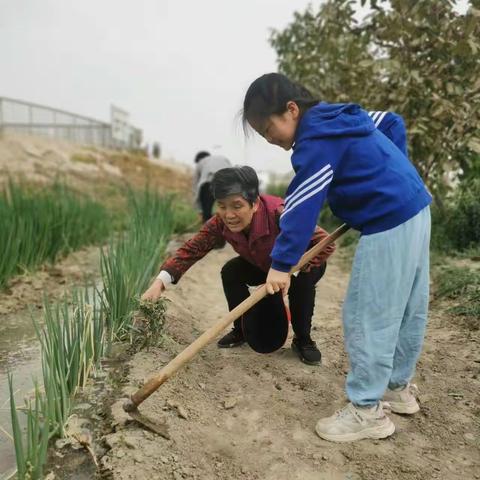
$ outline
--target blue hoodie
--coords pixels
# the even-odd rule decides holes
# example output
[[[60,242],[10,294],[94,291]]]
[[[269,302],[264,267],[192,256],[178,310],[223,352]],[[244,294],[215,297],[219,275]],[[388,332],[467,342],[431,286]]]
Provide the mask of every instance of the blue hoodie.
[[[422,180],[407,156],[405,127],[402,118],[396,114],[384,112],[372,112],[368,113],[355,104],[330,104],[322,102],[308,110],[303,116],[296,130],[292,159],[292,165],[296,175],[288,187],[285,199],[285,209],[280,220],[281,231],[272,250],[272,268],[286,272],[297,263],[307,247],[323,204],[327,200],[333,213],[348,225],[366,235],[381,232],[395,227],[407,221],[432,202],[431,197]]]

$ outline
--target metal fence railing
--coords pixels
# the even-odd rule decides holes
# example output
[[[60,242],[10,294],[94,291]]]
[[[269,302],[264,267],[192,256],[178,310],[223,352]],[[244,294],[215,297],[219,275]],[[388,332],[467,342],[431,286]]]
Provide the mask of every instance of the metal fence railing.
[[[51,137],[77,143],[110,148],[140,148],[142,140],[141,130],[129,126],[129,131],[120,141],[113,136],[111,124],[80,115],[75,114],[58,109],[40,105],[29,102],[4,97],[0,97],[0,132],[14,132]]]

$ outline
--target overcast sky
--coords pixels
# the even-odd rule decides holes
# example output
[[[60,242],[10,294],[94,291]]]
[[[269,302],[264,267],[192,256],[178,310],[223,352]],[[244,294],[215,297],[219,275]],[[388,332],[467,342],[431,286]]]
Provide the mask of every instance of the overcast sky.
[[[268,41],[271,28],[282,29],[292,20],[294,10],[302,11],[311,3],[316,10],[322,0],[74,0],[0,0],[0,95],[39,103],[108,121],[110,104],[114,104],[130,112],[131,122],[143,130],[146,142],[159,141],[165,154],[190,165],[198,149],[208,149],[222,153],[238,164],[248,163],[256,168],[285,172],[290,170],[289,154],[257,137],[245,141],[239,122],[235,120],[248,85],[261,74],[276,70],[276,56]]]
[[[268,41],[271,28],[283,28],[292,20],[294,10],[304,10],[310,3],[317,7],[322,0],[243,0],[239,1],[215,0],[87,0],[77,1],[55,0],[0,0],[0,95],[31,101],[108,121],[110,102],[130,112],[132,123],[144,130],[145,141],[159,140],[165,153],[179,161],[191,164],[195,153],[200,149],[214,149],[226,155],[235,163],[284,172],[290,170],[289,155],[278,148],[265,144],[263,139],[245,139],[236,116],[241,107],[243,96],[250,82],[263,73],[276,70],[276,56]]]

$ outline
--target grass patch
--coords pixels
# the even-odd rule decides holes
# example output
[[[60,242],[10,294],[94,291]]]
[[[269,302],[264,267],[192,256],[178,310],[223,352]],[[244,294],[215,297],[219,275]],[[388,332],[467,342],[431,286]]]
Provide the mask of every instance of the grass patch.
[[[289,183],[285,182],[272,182],[274,183],[269,183],[266,188],[266,193],[270,195],[277,196],[283,198],[286,196],[286,193]]]
[[[71,156],[71,161],[76,162],[87,164],[97,164],[97,159],[94,155],[87,153],[82,153],[84,154],[78,153],[76,153]]]
[[[17,463],[17,478],[21,480],[28,479],[34,480],[43,478],[43,469],[46,462],[47,450],[50,437],[50,427],[47,414],[48,408],[46,400],[42,395],[37,384],[35,385],[34,398],[26,401],[24,410],[27,417],[27,434],[23,436],[21,431],[17,408],[14,397],[13,384],[13,380],[12,375],[8,375],[10,402],[10,409],[15,451]]]
[[[197,211],[193,209],[191,205],[182,200],[177,196],[175,196],[172,201],[173,205],[174,221],[174,233],[181,234],[191,232],[197,230],[201,224],[201,220],[199,215]]]
[[[173,232],[184,232],[194,228],[198,219],[196,212],[185,204],[175,202],[174,196],[162,196],[149,189],[142,192],[127,191],[130,216],[124,223],[125,229],[112,240],[107,248],[102,249],[101,262],[103,288],[97,289],[93,286],[77,290],[57,304],[44,300],[44,327],[35,324],[37,335],[40,342],[43,379],[43,391],[36,387],[34,395],[22,410],[28,416],[25,431],[21,431],[13,389],[13,380],[10,376],[10,404],[12,427],[17,463],[17,479],[42,479],[49,439],[56,436],[65,436],[77,389],[85,384],[112,342],[119,340],[135,341],[137,349],[156,345],[163,337],[162,333],[166,306],[164,299],[155,303],[138,301],[139,295],[145,290],[160,264],[169,238]],[[134,314],[137,309],[142,321],[141,330],[134,322]],[[109,225],[107,221],[99,219],[107,234]],[[22,199],[24,191],[20,190],[19,195]],[[58,198],[61,205],[64,199]],[[57,192],[59,196],[65,192]]]
[[[480,270],[466,267],[450,266],[436,269],[434,276],[435,285],[434,296],[435,300],[447,299],[454,303],[449,307],[447,311],[453,314],[464,318],[468,327],[473,330],[480,330]]]
[[[130,335],[133,323],[133,313],[136,307],[136,300],[147,287],[160,264],[169,239],[175,228],[175,219],[174,210],[172,205],[173,197],[163,197],[148,189],[139,194],[131,191],[129,200],[133,214],[128,230],[118,238],[111,242],[107,248],[101,250],[101,269],[104,287],[103,295],[105,304],[107,324],[110,337],[110,341],[123,340]]]
[[[43,381],[46,398],[52,398],[52,407],[48,415],[54,430],[64,437],[64,429],[69,417],[72,405],[72,400],[78,388],[84,386],[90,373],[98,364],[104,352],[105,336],[103,304],[97,296],[91,293],[94,289],[90,287],[80,291],[74,291],[70,299],[65,298],[63,302],[54,304],[46,298],[44,302],[44,328],[40,329],[39,325],[35,324],[38,338],[41,346]]]
[[[146,348],[147,350],[151,347],[159,344],[163,338],[163,330],[165,318],[165,313],[167,304],[165,298],[160,298],[157,302],[147,301],[139,301],[133,324],[133,343],[136,350]]]
[[[108,236],[108,215],[106,209],[99,203],[75,193],[64,185],[58,183],[41,191],[10,181],[7,188],[0,193],[0,245],[2,245],[2,254],[0,258],[0,289],[6,287],[8,281],[12,276],[35,268],[47,261],[53,263],[57,258],[77,249],[82,246],[99,242]]]

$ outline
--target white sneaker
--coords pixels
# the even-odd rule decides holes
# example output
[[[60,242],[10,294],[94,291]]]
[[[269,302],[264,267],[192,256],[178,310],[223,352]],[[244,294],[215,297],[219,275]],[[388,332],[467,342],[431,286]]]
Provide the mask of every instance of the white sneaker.
[[[385,393],[383,399],[385,409],[390,409],[392,412],[400,414],[413,414],[419,411],[420,407],[414,395],[418,390],[417,386],[413,384],[408,384],[401,389],[392,390],[388,389]]]
[[[395,430],[395,426],[383,410],[381,402],[376,407],[368,408],[359,408],[350,403],[342,409],[336,412],[333,416],[321,419],[317,422],[315,430],[318,435],[323,439],[336,442],[349,442],[367,438],[378,439],[387,437],[393,434]]]

